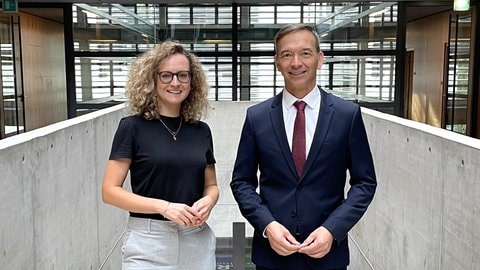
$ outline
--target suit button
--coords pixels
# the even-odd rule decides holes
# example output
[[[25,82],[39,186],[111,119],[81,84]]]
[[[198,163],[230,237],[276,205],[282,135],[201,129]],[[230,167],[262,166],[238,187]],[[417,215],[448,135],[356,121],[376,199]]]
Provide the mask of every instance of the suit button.
[[[296,211],[294,210],[291,211],[291,216],[294,217],[296,216]]]

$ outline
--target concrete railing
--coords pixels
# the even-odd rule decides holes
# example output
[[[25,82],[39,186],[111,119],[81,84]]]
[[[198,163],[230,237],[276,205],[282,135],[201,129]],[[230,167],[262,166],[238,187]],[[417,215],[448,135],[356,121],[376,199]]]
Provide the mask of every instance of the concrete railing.
[[[124,229],[126,213],[101,201],[101,183],[113,136],[119,120],[124,114],[122,104],[0,141],[0,178],[3,187],[0,191],[0,269],[119,269],[120,244]],[[369,110],[362,109],[375,161],[379,185],[375,199],[364,217],[351,233],[351,269],[473,269],[480,264],[479,259],[480,191],[478,183],[480,174],[480,141],[440,129]],[[220,199],[210,218],[209,223],[218,237],[233,237],[232,223],[245,222],[230,192],[229,183],[245,109],[253,102],[213,102],[211,111],[206,120],[212,128],[217,162],[217,175],[221,194]],[[245,235],[252,236],[251,227],[247,225]]]
[[[119,269],[117,261],[107,259],[111,253],[118,257],[119,252],[117,243],[124,229],[125,213],[104,204],[101,199],[101,184],[104,168],[107,161],[112,139],[122,113],[121,107],[113,107],[8,138],[0,141],[0,176],[2,187],[0,191],[0,269],[101,269]]]
[[[352,240],[352,269],[402,270],[407,269],[423,270],[480,269],[480,234],[478,229],[480,225],[480,140],[468,137],[438,128],[365,109],[364,117],[376,166],[378,186],[375,198],[365,216],[349,235]]]

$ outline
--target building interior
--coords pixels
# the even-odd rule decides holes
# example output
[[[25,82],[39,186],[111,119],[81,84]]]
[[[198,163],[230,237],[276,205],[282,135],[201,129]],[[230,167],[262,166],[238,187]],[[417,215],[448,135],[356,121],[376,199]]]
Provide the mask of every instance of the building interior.
[[[131,1],[87,1],[80,3],[72,1],[18,1],[17,12],[6,11],[0,12],[2,57],[1,66],[0,139],[123,102],[124,85],[131,61],[140,53],[166,39],[176,39],[200,56],[207,71],[211,88],[209,99],[217,101],[259,101],[270,97],[282,90],[282,82],[273,62],[273,36],[281,25],[297,21],[314,24],[322,38],[321,48],[327,58],[318,78],[319,84],[326,90],[370,108],[474,137],[479,137],[479,102],[477,22],[475,5],[467,11],[453,11],[453,1],[353,1],[349,2],[327,1],[301,1],[293,4],[287,1],[217,1],[203,2],[148,1],[138,4]]]
[[[314,25],[322,39],[321,47],[326,60],[318,75],[318,84],[327,91],[363,106],[369,114],[365,117],[381,182],[375,204],[365,221],[352,233],[358,253],[351,255],[362,259],[353,263],[353,269],[472,269],[480,263],[478,250],[480,218],[478,152],[480,148],[480,75],[480,39],[477,1],[470,0],[467,10],[454,10],[454,1],[311,1],[261,0],[163,1],[99,0],[75,1],[4,1],[0,13],[1,78],[0,88],[0,170],[6,187],[0,194],[5,200],[0,207],[0,265],[13,269],[118,269],[118,256],[124,216],[103,205],[97,190],[113,133],[122,114],[118,108],[125,101],[124,88],[131,62],[141,53],[166,39],[175,39],[197,54],[205,68],[210,86],[209,98],[216,110],[210,120],[218,132],[219,160],[227,160],[225,167],[219,166],[219,177],[227,187],[235,136],[235,125],[241,121],[245,107],[278,94],[283,88],[283,81],[273,62],[275,33],[285,23],[302,22]],[[223,196],[213,223],[233,226],[233,235],[221,226],[217,250],[219,263],[235,252],[235,243],[242,243],[244,249],[250,248],[244,227],[234,219],[223,220],[236,214],[228,195]],[[248,251],[243,250],[240,264],[249,262]],[[428,130],[428,136],[418,131],[412,122],[422,124],[420,130]],[[67,123],[65,129],[55,130],[55,124]],[[44,135],[50,126],[55,134]],[[219,269],[233,269],[220,264]]]

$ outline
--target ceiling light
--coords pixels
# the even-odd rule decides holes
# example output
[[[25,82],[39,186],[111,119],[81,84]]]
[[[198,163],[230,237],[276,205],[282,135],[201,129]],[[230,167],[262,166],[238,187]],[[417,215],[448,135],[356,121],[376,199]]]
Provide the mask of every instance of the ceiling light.
[[[470,8],[470,0],[454,0],[454,4],[453,9],[455,11],[468,11]]]

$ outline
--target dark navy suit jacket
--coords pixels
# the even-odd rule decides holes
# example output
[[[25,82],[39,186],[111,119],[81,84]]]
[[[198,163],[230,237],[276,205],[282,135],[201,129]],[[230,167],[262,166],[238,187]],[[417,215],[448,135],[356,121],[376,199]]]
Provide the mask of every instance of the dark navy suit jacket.
[[[231,185],[232,191],[242,214],[254,228],[252,248],[252,261],[258,266],[276,269],[331,269],[344,267],[349,264],[347,233],[359,220],[365,212],[373,197],[376,187],[376,177],[372,157],[359,106],[353,102],[347,101],[320,90],[321,94],[321,102],[318,122],[312,143],[302,175],[297,174],[285,131],[282,108],[282,92],[274,97],[248,108],[238,148]],[[271,249],[268,240],[261,235],[266,227],[271,221],[277,221],[283,225],[302,243],[317,227],[324,226],[333,234],[335,241],[329,254],[320,259],[315,259],[303,254],[296,253],[289,256],[281,256]],[[348,193],[344,196],[348,170],[350,176]]]

